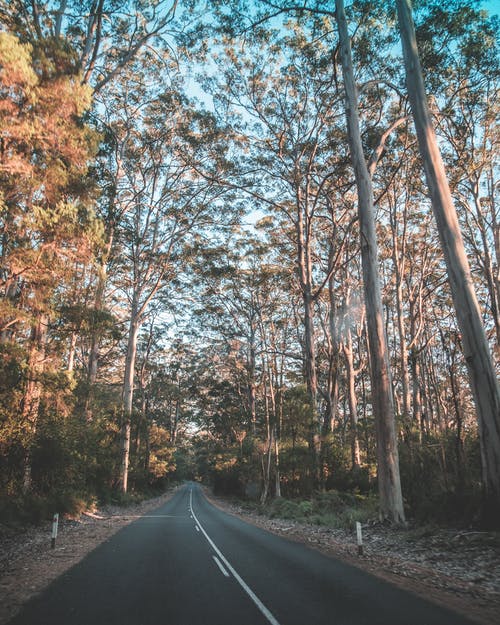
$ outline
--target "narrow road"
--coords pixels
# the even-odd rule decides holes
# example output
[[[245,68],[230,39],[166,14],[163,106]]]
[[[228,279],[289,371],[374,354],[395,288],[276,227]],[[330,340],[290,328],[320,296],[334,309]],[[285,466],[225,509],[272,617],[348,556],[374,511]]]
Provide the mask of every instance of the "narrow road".
[[[124,528],[49,586],[45,593],[30,602],[9,625],[471,625],[471,622],[332,558],[259,529],[221,511],[210,504],[196,484],[187,484],[165,505]]]

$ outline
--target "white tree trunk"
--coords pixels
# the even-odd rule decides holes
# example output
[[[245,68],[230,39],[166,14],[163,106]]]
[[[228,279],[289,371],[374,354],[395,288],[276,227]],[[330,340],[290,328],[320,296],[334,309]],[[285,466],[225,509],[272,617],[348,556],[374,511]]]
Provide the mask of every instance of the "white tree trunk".
[[[75,358],[78,335],[77,331],[73,331],[71,335],[68,356],[67,372],[71,374],[74,370]]]
[[[276,427],[273,434],[274,438],[274,451],[275,473],[275,497],[280,499],[281,495],[281,482],[280,473],[279,440],[277,434]]]
[[[127,351],[125,366],[122,400],[123,419],[121,435],[122,447],[120,482],[120,488],[123,493],[127,493],[128,487],[129,459],[130,455],[131,424],[134,384],[135,365],[137,350],[137,342],[140,325],[135,303],[133,303],[129,328]]]
[[[354,365],[352,335],[349,325],[346,330],[346,340],[343,347],[346,365],[346,369],[348,392],[348,401],[350,417],[351,459],[351,466],[353,470],[358,469],[361,465],[360,449],[358,431],[357,401],[355,387],[355,383],[356,373]]]
[[[345,89],[347,125],[351,158],[355,173],[358,195],[358,213],[360,228],[363,278],[370,356],[373,410],[376,423],[377,443],[378,477],[381,516],[398,523],[405,521],[400,479],[398,451],[388,352],[383,319],[383,313],[378,263],[378,251],[375,228],[372,184],[363,150],[359,125],[359,118],[356,87],[354,79],[350,42],[343,0],[336,0],[336,17],[339,33],[340,55]]]
[[[496,516],[500,513],[500,389],[484,329],[457,216],[428,107],[416,40],[410,0],[396,0],[405,64],[407,88],[434,214],[437,224],[459,327],[462,335],[462,344],[478,418],[486,509],[487,515]]]

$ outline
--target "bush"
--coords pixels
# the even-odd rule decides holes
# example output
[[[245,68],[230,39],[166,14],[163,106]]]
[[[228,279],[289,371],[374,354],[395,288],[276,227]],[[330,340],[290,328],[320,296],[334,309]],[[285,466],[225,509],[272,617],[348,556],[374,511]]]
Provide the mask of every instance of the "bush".
[[[323,525],[331,527],[352,527],[357,521],[362,522],[377,518],[378,510],[378,499],[374,496],[364,496],[356,494],[333,491],[319,493],[311,500],[292,500],[281,498],[273,500],[269,505],[260,509],[271,518],[278,518],[309,522],[319,525]]]
[[[293,519],[302,518],[300,511],[299,503],[295,501],[282,498],[279,498],[272,501],[269,508],[266,507],[267,515],[271,518]]]
[[[356,493],[333,491],[326,491],[328,492],[318,494],[315,499],[315,506],[316,514],[314,520],[317,524],[335,527],[351,527],[358,521],[363,523],[378,517],[378,498],[373,495],[361,495]]]
[[[13,498],[1,498],[0,503],[0,521],[5,524],[39,524],[52,518],[54,513],[78,518],[84,511],[95,509],[96,501],[94,497],[84,494],[78,494],[66,492],[61,492],[48,495],[43,495],[30,493],[26,495]]]
[[[111,497],[110,502],[115,505],[125,507],[131,505],[137,504],[144,500],[144,494],[133,491],[125,493],[118,491],[113,492]]]
[[[457,526],[468,526],[478,524],[482,501],[480,456],[479,445],[475,437],[467,436],[464,441],[466,464],[460,468],[457,463],[456,448],[456,439],[454,435],[448,434],[441,437],[428,437],[421,446],[415,444],[410,448],[407,444],[400,447],[400,461],[402,488],[409,517],[418,522]],[[446,461],[443,467],[443,457]]]
[[[303,517],[307,517],[311,515],[313,511],[313,503],[310,501],[302,501],[298,504],[299,512]]]

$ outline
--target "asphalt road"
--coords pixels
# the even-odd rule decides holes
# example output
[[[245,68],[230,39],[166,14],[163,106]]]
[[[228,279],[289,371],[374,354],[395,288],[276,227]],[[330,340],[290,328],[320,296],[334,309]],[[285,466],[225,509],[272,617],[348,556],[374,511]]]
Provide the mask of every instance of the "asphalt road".
[[[219,510],[210,504],[196,484],[188,484],[177,492],[167,504],[121,530],[57,580],[39,597],[31,601],[9,625],[470,625],[471,622],[361,571],[306,547],[261,530]]]

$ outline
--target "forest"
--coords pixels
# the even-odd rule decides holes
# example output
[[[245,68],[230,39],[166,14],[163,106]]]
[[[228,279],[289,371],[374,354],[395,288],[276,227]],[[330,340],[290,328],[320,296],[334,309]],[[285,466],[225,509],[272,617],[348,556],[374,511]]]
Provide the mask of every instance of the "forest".
[[[0,518],[44,519],[54,511],[80,511],[98,501],[127,501],[187,479],[209,483],[215,492],[257,502],[313,500],[331,491],[376,504],[379,518],[400,525],[407,520],[498,527],[500,515],[500,320],[499,91],[498,18],[492,2],[471,0],[289,0],[0,0]]]

